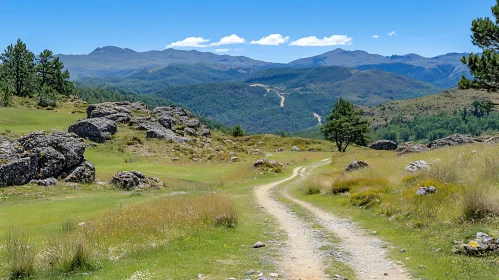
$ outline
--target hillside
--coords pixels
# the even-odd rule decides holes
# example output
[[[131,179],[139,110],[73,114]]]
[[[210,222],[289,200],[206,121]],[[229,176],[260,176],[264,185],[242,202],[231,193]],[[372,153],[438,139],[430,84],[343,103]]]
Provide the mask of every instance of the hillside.
[[[299,67],[332,66],[339,66],[355,68],[361,70],[374,69],[406,75],[411,78],[431,83],[433,86],[450,88],[455,86],[462,75],[470,75],[467,69],[460,61],[461,57],[466,53],[451,53],[430,58],[423,57],[419,55],[415,54],[384,56],[368,53],[364,51],[347,51],[339,48],[332,51],[319,55],[307,58],[298,59],[289,63],[288,66]]]
[[[171,49],[167,49],[160,51],[155,50],[144,52],[137,52],[131,49],[108,46],[107,47],[97,48],[89,54],[75,55],[59,54],[57,55],[64,64],[66,69],[70,71],[72,79],[77,79],[85,77],[119,76],[121,77],[129,75],[145,69],[146,70],[162,68],[174,63],[181,64],[193,64],[197,63],[220,64],[228,66],[232,68],[239,68],[249,70],[278,66],[279,64],[260,61],[241,56],[218,55],[210,52],[200,52],[195,50],[187,51]]]
[[[394,118],[401,117],[405,119],[412,119],[432,115],[436,115],[443,112],[451,113],[454,111],[461,111],[465,107],[470,108],[473,101],[490,99],[495,104],[499,103],[499,92],[488,92],[484,90],[475,90],[471,89],[467,90],[451,89],[453,90],[447,90],[437,94],[422,97],[408,100],[391,101],[383,104],[369,107],[362,107],[365,113],[373,122],[373,127],[384,126]]]

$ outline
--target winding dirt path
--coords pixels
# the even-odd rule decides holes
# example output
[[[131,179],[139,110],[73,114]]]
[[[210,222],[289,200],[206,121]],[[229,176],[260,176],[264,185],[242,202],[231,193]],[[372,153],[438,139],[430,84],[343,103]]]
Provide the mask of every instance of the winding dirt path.
[[[341,240],[338,246],[344,254],[342,261],[350,265],[355,272],[358,279],[378,279],[393,280],[412,279],[408,273],[399,265],[387,259],[386,244],[374,236],[368,234],[349,219],[341,219],[332,214],[303,201],[291,197],[284,188],[283,193],[287,198],[310,212],[323,227]],[[255,195],[260,205],[277,219],[281,228],[288,236],[288,245],[283,251],[283,256],[280,266],[285,278],[290,280],[305,279],[329,279],[332,277],[325,273],[324,259],[320,255],[318,251],[318,245],[313,235],[313,230],[299,218],[292,214],[286,206],[271,197],[271,189],[293,179],[299,175],[303,177],[310,175],[305,168],[298,167],[293,170],[293,175],[281,181],[255,187]],[[323,161],[315,166],[327,163]]]

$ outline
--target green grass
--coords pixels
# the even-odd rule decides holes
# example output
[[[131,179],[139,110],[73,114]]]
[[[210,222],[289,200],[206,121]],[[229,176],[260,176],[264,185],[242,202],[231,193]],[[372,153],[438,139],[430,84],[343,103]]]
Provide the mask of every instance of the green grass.
[[[396,156],[394,152],[377,151],[366,149],[359,149],[343,154],[333,154],[332,163],[315,169],[311,177],[320,182],[325,181],[330,183],[319,185],[322,194],[308,195],[302,187],[294,187],[291,192],[294,196],[343,217],[347,217],[359,222],[361,226],[378,235],[393,245],[390,249],[390,257],[396,261],[400,260],[407,266],[413,276],[423,279],[495,279],[499,273],[498,256],[476,257],[457,255],[452,252],[453,240],[467,240],[480,231],[486,232],[495,237],[499,237],[499,222],[495,212],[483,219],[468,220],[465,213],[468,197],[464,195],[467,188],[478,188],[487,196],[486,206],[493,212],[495,208],[499,186],[496,173],[488,171],[496,170],[497,154],[496,145],[473,144],[459,147],[447,148],[424,153]],[[405,166],[412,161],[422,159],[432,163],[432,170],[419,175],[412,175],[404,170]],[[342,175],[343,168],[354,158],[369,161],[371,168]],[[439,192],[431,195],[418,196],[414,193],[418,187],[434,185]],[[372,196],[376,196],[365,203],[359,203]],[[341,188],[349,190],[332,194]],[[399,249],[406,249],[406,253],[401,253]],[[472,154],[471,150],[477,150],[477,154]]]

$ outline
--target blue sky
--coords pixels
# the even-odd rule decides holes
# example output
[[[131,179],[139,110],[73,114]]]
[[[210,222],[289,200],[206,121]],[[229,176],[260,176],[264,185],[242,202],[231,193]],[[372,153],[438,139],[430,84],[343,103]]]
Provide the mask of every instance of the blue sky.
[[[281,1],[277,0],[229,1],[218,0],[214,1],[130,1],[60,0],[28,1],[19,0],[15,1],[3,1],[0,13],[0,49],[21,38],[35,54],[47,47],[56,53],[73,54],[86,54],[98,47],[110,45],[129,48],[139,51],[162,50],[169,46],[179,49],[192,49],[236,55],[242,55],[261,60],[277,62],[288,62],[298,58],[320,54],[339,47],[349,50],[363,50],[384,55],[416,53],[429,57],[450,52],[463,52],[478,51],[470,42],[470,28],[472,19],[491,15],[490,8],[496,2],[492,0],[420,0],[416,1],[400,0],[331,0]]]

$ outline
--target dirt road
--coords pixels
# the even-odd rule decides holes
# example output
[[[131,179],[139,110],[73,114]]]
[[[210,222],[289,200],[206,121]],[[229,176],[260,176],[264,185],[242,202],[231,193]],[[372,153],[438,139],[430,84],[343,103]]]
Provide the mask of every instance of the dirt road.
[[[320,242],[317,241],[312,228],[291,212],[287,206],[271,197],[271,190],[276,186],[294,179],[299,175],[302,179],[309,175],[304,167],[298,167],[293,170],[293,175],[280,181],[255,187],[255,195],[259,204],[269,213],[276,218],[281,229],[287,234],[288,239],[287,246],[281,250],[283,255],[280,265],[284,279],[296,280],[301,279],[332,279],[325,272],[327,261],[323,255],[319,253]],[[343,253],[342,261],[350,266],[355,272],[358,279],[382,279],[391,280],[412,279],[404,269],[386,257],[386,250],[387,244],[376,237],[368,234],[349,219],[341,219],[306,202],[291,197],[286,191],[286,184],[282,189],[283,195],[312,214],[318,223],[341,240],[338,246]]]

